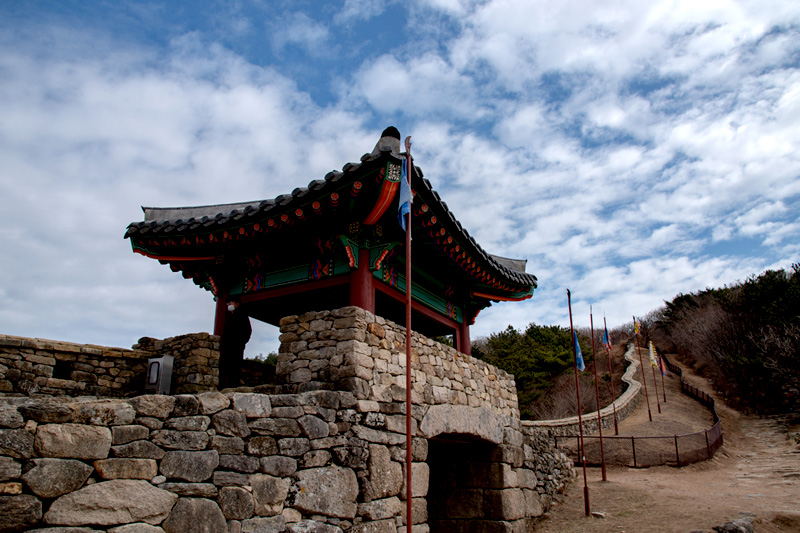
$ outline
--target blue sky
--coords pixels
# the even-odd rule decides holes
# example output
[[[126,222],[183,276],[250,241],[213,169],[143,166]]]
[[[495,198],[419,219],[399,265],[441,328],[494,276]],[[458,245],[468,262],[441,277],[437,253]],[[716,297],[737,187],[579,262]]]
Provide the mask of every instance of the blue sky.
[[[142,336],[162,337],[213,328],[212,297],[156,262],[133,254],[123,235],[128,223],[142,219],[141,206],[197,205],[274,198],[370,152],[383,128],[392,125],[413,138],[415,160],[465,227],[489,253],[528,259],[528,271],[538,276],[541,288],[525,303],[497,304],[479,315],[472,337],[530,323],[568,325],[565,288],[572,289],[576,325],[589,325],[589,305],[613,327],[652,310],[678,294],[745,279],[748,275],[800,262],[800,3],[793,1],[591,1],[348,0],[336,2],[289,1],[235,2],[5,2],[0,5],[0,324],[1,333],[128,347]],[[258,326],[248,353],[276,350],[275,329]]]

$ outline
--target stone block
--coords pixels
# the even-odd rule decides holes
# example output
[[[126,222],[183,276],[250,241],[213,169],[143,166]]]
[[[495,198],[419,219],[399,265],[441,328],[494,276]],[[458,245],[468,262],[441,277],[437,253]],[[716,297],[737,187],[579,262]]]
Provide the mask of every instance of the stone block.
[[[525,517],[538,517],[544,514],[546,505],[538,491],[535,490],[523,489],[523,493],[525,504]]]
[[[225,486],[249,486],[249,475],[241,473],[228,471],[215,471],[212,476],[212,480],[213,484],[220,487]]]
[[[490,519],[510,521],[521,519],[526,516],[526,501],[522,489],[512,488],[513,489],[493,490],[486,490],[484,493],[484,506],[485,516]]]
[[[29,495],[0,495],[0,531],[19,531],[28,530],[42,519],[42,503],[36,497]]]
[[[293,457],[301,456],[310,450],[310,444],[308,439],[304,438],[284,438],[277,441],[281,456],[282,455]]]
[[[403,485],[403,468],[400,463],[392,461],[390,451],[386,446],[371,443],[368,448],[369,452],[368,469],[368,476],[363,479],[363,493],[366,501],[381,499],[399,494]]]
[[[296,495],[294,507],[307,514],[317,514],[339,518],[351,519],[355,517],[357,509],[356,499],[359,491],[356,475],[351,469],[333,466],[322,468],[304,470],[296,473],[298,491]]]
[[[120,400],[99,400],[95,401],[78,403],[75,407],[74,421],[80,423],[102,426],[118,426],[131,424],[135,418],[136,412],[132,406],[127,402]]]
[[[429,464],[423,462],[412,462],[412,498],[424,497],[427,496],[429,486],[430,472]],[[405,499],[407,491],[405,482],[406,478],[405,471],[406,467],[404,463],[403,468],[403,486],[400,495],[401,498]]]
[[[208,483],[192,483],[168,482],[157,485],[160,488],[172,492],[180,496],[212,498],[216,497],[218,493],[218,489],[214,484]]]
[[[363,523],[357,525],[349,529],[348,528],[348,533],[394,533],[401,530],[396,528],[394,519],[387,519],[378,521]]]
[[[211,415],[228,408],[230,404],[230,399],[222,393],[215,391],[210,391],[208,392],[203,392],[197,395],[197,399],[200,405],[200,413],[206,415]]]
[[[516,468],[521,467],[524,461],[524,453],[521,446],[514,446],[503,444],[494,448],[490,454],[490,460],[509,464]]]
[[[278,514],[282,511],[284,502],[288,494],[290,483],[289,479],[279,478],[264,474],[252,474],[249,479],[250,485],[252,486],[255,505],[255,514],[262,516],[273,516]]]
[[[160,464],[159,472],[168,478],[179,479],[191,482],[201,482],[210,478],[219,464],[219,454],[214,450],[208,450],[206,451],[179,451],[167,452]]]
[[[149,436],[149,429],[140,425],[120,425],[111,428],[112,434],[112,445],[119,445],[126,444],[133,441],[145,439]]]
[[[330,463],[332,456],[330,452],[326,450],[313,450],[304,454],[302,460],[302,464],[304,468],[313,468],[325,466]]]
[[[246,473],[253,473],[259,470],[260,466],[259,458],[246,455],[219,455],[219,467],[222,469]]]
[[[405,504],[398,497],[394,496],[389,498],[381,499],[358,504],[358,515],[367,520],[379,520],[391,518],[401,515]]]
[[[353,426],[352,429],[353,433],[359,438],[369,442],[378,444],[397,445],[405,442],[405,436],[400,434],[381,431],[362,426]]]
[[[108,533],[164,533],[164,530],[160,527],[151,525],[144,523],[137,523],[133,524],[128,524],[112,528],[108,530]],[[71,529],[68,533],[78,533],[78,530]],[[54,531],[51,533],[59,533],[58,531]],[[42,531],[42,533],[46,533],[46,531]]]
[[[107,427],[72,424],[48,424],[38,426],[34,442],[34,447],[38,455],[42,457],[48,457],[84,459],[102,459],[108,457],[111,445],[111,432]]]
[[[244,414],[246,418],[256,418],[269,417],[271,413],[271,406],[269,396],[264,394],[248,393],[234,393],[231,398],[233,405],[233,409]]]
[[[312,379],[312,371],[308,368],[298,368],[290,373],[288,380],[289,383],[306,383]]]
[[[9,480],[19,478],[21,474],[21,464],[10,457],[0,457],[0,482]]]
[[[153,443],[164,448],[180,450],[205,450],[210,439],[209,435],[204,431],[179,431],[162,429],[151,433],[151,439]]]
[[[266,456],[278,454],[278,445],[273,437],[265,436],[260,436],[258,437],[253,437],[248,440],[246,445],[248,454],[258,456]]]
[[[156,461],[152,459],[118,458],[113,458],[94,461],[94,466],[100,477],[107,480],[114,479],[136,479],[151,480],[157,475],[158,469]]]
[[[136,410],[137,415],[147,417],[151,417],[161,419],[167,418],[173,411],[176,399],[172,396],[160,395],[144,395],[129,399],[128,401],[132,407]]]
[[[273,476],[282,477],[287,477],[293,474],[297,469],[297,460],[289,457],[277,456],[272,456],[270,457],[262,457],[260,460],[260,468],[262,472]]]
[[[329,427],[327,423],[316,416],[310,415],[306,415],[299,418],[297,421],[303,434],[310,439],[317,439],[327,437],[329,434]]]
[[[48,525],[81,525],[89,523],[100,525],[113,525],[137,522],[145,522],[149,524],[158,524],[166,518],[178,498],[175,494],[152,486],[149,482],[140,480],[112,480],[86,486],[79,490],[62,496],[54,501],[43,518]]]
[[[220,434],[239,437],[245,437],[249,436],[251,431],[247,425],[247,421],[245,415],[241,412],[230,409],[226,409],[215,413],[212,417],[212,423],[215,430]]]
[[[138,417],[134,420],[135,424],[141,425],[152,431],[153,430],[157,430],[162,428],[164,423],[163,421],[157,418],[149,417]]]
[[[34,447],[34,436],[28,431],[24,429],[0,429],[0,454],[6,456],[19,459],[28,459],[33,455]]]
[[[301,430],[297,420],[293,418],[264,418],[249,422],[248,425],[252,431],[262,435],[294,437],[301,435]],[[276,410],[284,408],[276,408]]]
[[[25,422],[23,417],[16,406],[4,406],[0,406],[0,427],[14,429],[21,428]]]
[[[46,402],[41,404],[29,405],[22,405],[18,407],[19,412],[28,420],[32,420],[38,424],[62,424],[74,421],[75,415],[75,409],[71,406],[53,402]]]
[[[111,450],[113,455],[116,457],[153,459],[159,460],[164,457],[165,451],[149,441],[143,440],[139,440],[117,446],[112,446]]]
[[[240,487],[224,487],[219,490],[217,498],[217,502],[225,518],[229,520],[244,520],[252,517],[254,512],[254,499],[252,494],[248,491]]]
[[[261,517],[253,518],[241,521],[241,533],[283,533],[286,529],[286,525],[284,517],[281,515],[270,517]]]
[[[54,498],[76,490],[82,486],[92,472],[92,467],[80,461],[71,459],[37,458],[32,461],[33,467],[23,475],[22,479],[34,494],[43,498]]]
[[[200,415],[193,415],[195,416],[190,416],[171,418],[166,421],[164,427],[179,431],[201,431],[205,432],[209,427],[211,420],[208,416]]]
[[[22,494],[22,483],[18,482],[0,482],[0,495],[17,495]]]
[[[245,445],[243,439],[239,437],[231,437],[218,435],[214,435],[211,439],[210,448],[216,450],[221,454],[241,454],[244,450]]]
[[[180,498],[164,521],[162,527],[166,533],[184,533],[190,531],[194,533],[218,533],[227,531],[227,524],[222,511],[216,502],[208,499],[198,498]]]

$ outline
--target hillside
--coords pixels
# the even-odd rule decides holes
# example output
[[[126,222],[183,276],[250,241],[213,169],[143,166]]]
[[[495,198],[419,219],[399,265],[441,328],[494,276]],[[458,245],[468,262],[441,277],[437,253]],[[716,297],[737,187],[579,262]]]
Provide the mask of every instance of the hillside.
[[[560,504],[554,506],[535,531],[542,533],[572,533],[576,531],[592,533],[656,531],[685,533],[691,531],[711,532],[713,527],[743,516],[753,517],[757,533],[800,531],[800,515],[797,504],[797,495],[800,491],[800,446],[786,435],[800,432],[800,419],[787,417],[761,418],[747,415],[726,406],[717,396],[717,412],[721,416],[725,443],[713,460],[679,468],[665,466],[641,469],[608,467],[608,482],[602,482],[600,468],[588,468],[591,510],[605,513],[605,518],[585,518],[581,475],[571,483]],[[694,401],[681,401],[677,378],[667,379],[667,403],[662,405],[662,414],[658,416],[652,395],[653,423],[648,420],[646,403],[642,401],[634,413],[620,425],[620,434],[669,434],[710,424],[708,411]],[[684,376],[691,384],[709,391],[710,387],[705,379],[685,369]],[[652,392],[652,376],[647,381]]]

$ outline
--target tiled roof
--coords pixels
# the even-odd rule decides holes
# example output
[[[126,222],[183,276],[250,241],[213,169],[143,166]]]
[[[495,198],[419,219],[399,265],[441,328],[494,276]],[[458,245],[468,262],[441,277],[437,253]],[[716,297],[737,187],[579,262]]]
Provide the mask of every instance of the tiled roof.
[[[306,187],[295,188],[290,194],[283,194],[268,200],[213,205],[165,208],[143,207],[144,221],[130,223],[124,236],[133,240],[149,237],[194,234],[215,231],[267,218],[308,201],[307,195],[320,196],[337,189],[351,179],[355,180],[356,171],[365,165],[377,168],[389,161],[399,164],[403,155],[399,150],[399,133],[397,139],[387,137],[388,128],[373,151],[362,156],[360,163],[348,163],[339,171],[331,171],[323,179],[311,181]],[[415,192],[415,206],[421,201],[437,216],[438,220],[473,259],[479,260],[487,267],[510,281],[535,288],[538,284],[536,276],[524,272],[526,261],[505,258],[488,254],[472,237],[456,218],[432,186],[429,180],[424,178],[421,169],[415,166],[415,172],[412,178],[412,188]]]

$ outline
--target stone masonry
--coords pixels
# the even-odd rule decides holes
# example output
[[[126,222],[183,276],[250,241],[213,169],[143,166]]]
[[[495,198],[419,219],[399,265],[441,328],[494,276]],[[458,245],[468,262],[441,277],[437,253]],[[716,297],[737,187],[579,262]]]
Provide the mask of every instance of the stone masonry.
[[[131,396],[143,393],[148,357],[172,354],[175,358],[175,371],[173,375],[173,390],[178,393],[216,390],[218,383],[219,338],[206,333],[184,335],[161,340],[144,337],[131,349],[103,347],[42,339],[33,339],[0,334],[0,393],[16,393],[51,396],[66,395],[92,395],[108,397]]]
[[[260,394],[249,389],[199,392],[172,396],[143,395],[130,398],[67,397],[36,398],[15,394],[0,396],[0,531],[76,531],[343,532],[362,533],[405,532],[405,500],[412,497],[412,531],[522,532],[548,508],[553,498],[574,475],[570,459],[553,447],[551,433],[545,430],[522,432],[512,375],[413,333],[412,487],[405,487],[405,329],[354,307],[284,318],[277,374],[282,394]]]

